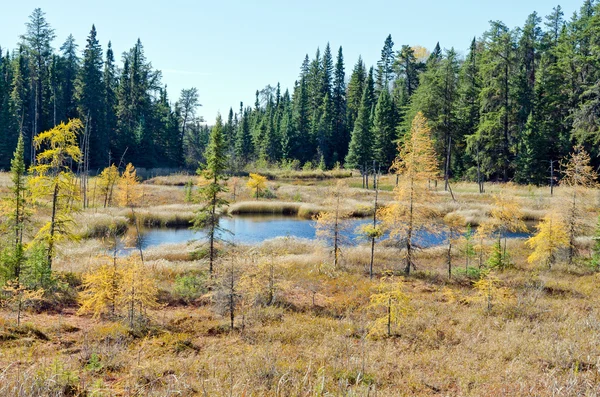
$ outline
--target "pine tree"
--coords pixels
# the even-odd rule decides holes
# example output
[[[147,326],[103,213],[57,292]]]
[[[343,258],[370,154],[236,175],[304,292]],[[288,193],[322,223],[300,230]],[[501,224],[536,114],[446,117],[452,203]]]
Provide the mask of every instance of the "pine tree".
[[[51,118],[51,111],[49,107],[51,102],[49,98],[51,94],[49,76],[49,69],[52,57],[52,42],[56,36],[54,30],[46,19],[45,14],[40,8],[36,8],[29,17],[29,21],[26,23],[27,31],[21,38],[29,55],[30,62],[31,94],[33,95],[32,130],[32,137],[34,137],[41,131],[47,130],[52,127]],[[33,148],[32,157],[36,156]]]
[[[479,101],[480,89],[477,42],[474,37],[471,43],[470,50],[468,55],[461,67],[459,78],[459,89],[458,122],[465,137],[466,148],[471,158],[471,162],[474,166],[475,170],[470,170],[469,174],[475,174],[475,178],[479,186],[479,192],[483,194],[482,143],[480,137],[477,133],[479,121],[479,117],[480,105]]]
[[[109,145],[109,163],[114,163],[113,158],[114,154],[119,152],[119,140],[117,134],[117,128],[118,122],[116,113],[117,105],[117,94],[118,84],[116,67],[114,63],[114,55],[111,42],[109,40],[105,58],[102,81],[104,86],[102,102],[104,106],[102,114],[104,118],[103,125],[106,130],[108,136],[107,140]]]

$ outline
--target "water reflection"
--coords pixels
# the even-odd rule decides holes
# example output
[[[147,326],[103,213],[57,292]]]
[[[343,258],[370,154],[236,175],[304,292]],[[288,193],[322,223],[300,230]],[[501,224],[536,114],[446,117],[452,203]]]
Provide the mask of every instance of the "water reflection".
[[[315,221],[286,216],[272,215],[245,215],[221,219],[221,227],[232,233],[220,232],[219,237],[226,241],[237,244],[254,244],[278,237],[293,237],[307,239],[316,239]],[[141,245],[143,249],[157,246],[163,244],[174,244],[206,239],[206,231],[194,231],[187,228],[149,228],[141,230]],[[446,233],[436,234],[420,230],[416,234],[415,241],[416,245],[424,248],[446,243]],[[343,233],[343,241],[347,244],[354,244],[362,238],[356,231],[362,225],[372,222],[367,219],[353,219],[348,221],[349,225]],[[122,240],[119,248],[122,255],[135,250],[136,238],[135,230],[131,230]],[[524,238],[529,237],[530,233],[510,233],[508,237],[513,238]]]

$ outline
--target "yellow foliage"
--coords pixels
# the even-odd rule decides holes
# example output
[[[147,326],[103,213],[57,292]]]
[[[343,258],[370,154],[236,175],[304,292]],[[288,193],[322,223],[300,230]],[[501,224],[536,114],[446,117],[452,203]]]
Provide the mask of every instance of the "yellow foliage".
[[[48,246],[47,260],[51,269],[55,243],[61,239],[74,237],[70,232],[70,226],[73,222],[71,216],[74,201],[78,200],[77,188],[74,176],[70,168],[70,161],[77,162],[81,159],[81,152],[77,144],[77,135],[82,129],[81,121],[77,119],[72,119],[67,124],[63,123],[50,130],[42,133],[35,137],[33,143],[37,149],[45,149],[36,156],[36,163],[29,169],[32,176],[29,181],[29,188],[34,199],[45,198],[51,198],[52,214],[51,218],[36,234],[35,239],[45,241]]]
[[[514,295],[509,288],[503,287],[500,279],[491,271],[482,272],[481,279],[474,283],[474,287],[476,291],[476,295],[469,300],[483,305],[489,313],[495,305],[500,306],[506,305],[513,301]]]
[[[120,206],[133,207],[137,205],[141,197],[141,193],[139,190],[139,181],[135,167],[129,162],[119,180],[119,188],[117,196],[117,201]]]
[[[118,180],[120,175],[117,167],[114,164],[104,169],[99,176],[98,186],[100,193],[104,198],[104,207],[109,206],[112,201],[113,191],[114,187]]]
[[[380,311],[384,308],[385,315],[376,319],[374,324],[369,333],[370,336],[377,337],[386,334],[391,337],[391,329],[392,325],[398,325],[402,320],[413,312],[409,296],[402,291],[402,278],[396,279],[392,276],[388,277],[383,277],[378,285],[375,293],[370,296],[370,303],[369,308]]]
[[[430,229],[434,226],[431,220],[437,212],[432,204],[436,201],[436,196],[431,193],[428,188],[428,182],[438,178],[439,174],[438,162],[427,120],[420,111],[413,120],[410,134],[399,147],[399,155],[395,160],[392,167],[398,175],[398,184],[394,190],[394,201],[380,210],[380,217],[386,229],[390,230],[390,238],[407,237],[406,252],[406,272],[410,272],[410,267],[413,263],[411,255],[412,243],[412,233],[421,228]]]
[[[80,307],[77,314],[92,314],[95,319],[104,314],[110,314],[114,315],[118,313],[117,301],[120,297],[122,280],[123,276],[122,271],[114,264],[102,264],[93,271],[83,275],[83,280],[82,284],[83,290],[79,295]]]
[[[127,310],[130,323],[132,326],[135,318],[135,312],[137,309],[139,317],[145,317],[146,309],[154,309],[160,307],[157,300],[158,290],[156,283],[149,269],[138,260],[137,257],[132,255],[127,258],[122,273],[122,281],[117,301],[119,305]]]
[[[571,187],[578,187],[591,188],[596,186],[597,175],[590,163],[591,162],[589,154],[585,151],[581,145],[574,147],[574,151],[571,155],[570,159],[564,164],[562,164],[563,170],[563,177],[560,183]]]
[[[342,208],[341,203],[342,198],[347,194],[347,186],[344,181],[338,180],[334,186],[329,189],[329,193],[326,202],[332,205],[332,210],[322,211],[315,217],[316,223],[315,227],[317,237],[332,241],[334,253],[334,267],[337,267],[339,258],[340,249],[340,245],[342,238],[342,232],[348,228],[346,220],[350,217],[351,212]]]
[[[255,195],[256,199],[258,199],[260,191],[261,190],[266,188],[266,183],[267,179],[266,177],[259,174],[254,173],[250,173],[250,177],[247,183],[247,186],[250,190],[255,191]]]
[[[569,246],[569,238],[566,225],[561,215],[556,212],[549,212],[536,227],[537,233],[532,237],[526,241],[526,245],[533,250],[532,254],[527,259],[529,263],[534,263],[539,262],[551,267],[555,259],[555,255],[558,250]]]
[[[431,54],[429,50],[419,45],[416,45],[412,47],[413,52],[416,60],[420,62],[425,62],[430,55]]]
[[[52,129],[37,135],[34,139],[34,146],[38,149],[43,148],[46,150],[36,155],[37,164],[32,167],[32,173],[46,175],[50,173],[55,175],[62,171],[66,172],[70,172],[68,161],[71,159],[76,163],[81,159],[81,152],[77,140],[77,136],[84,127],[79,119],[72,119],[66,124],[63,122]]]
[[[489,227],[495,231],[502,233],[507,231],[514,232],[525,231],[528,229],[522,219],[523,215],[521,208],[518,202],[508,194],[494,195],[494,204],[490,214],[492,219],[489,224],[485,228]]]

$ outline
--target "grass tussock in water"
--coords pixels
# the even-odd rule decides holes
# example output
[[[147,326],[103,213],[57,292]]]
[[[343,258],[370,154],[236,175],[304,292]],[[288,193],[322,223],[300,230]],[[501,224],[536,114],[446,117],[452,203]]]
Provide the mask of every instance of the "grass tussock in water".
[[[254,214],[265,214],[288,215],[293,215],[308,219],[319,213],[323,209],[313,204],[294,202],[264,201],[247,201],[233,204],[227,209],[228,213],[233,215]]]
[[[174,204],[172,205],[167,205],[139,208],[135,209],[135,216],[142,225],[149,227],[189,227],[195,215],[195,211],[200,207],[197,205]],[[133,216],[130,210],[123,210],[125,215],[132,221]]]

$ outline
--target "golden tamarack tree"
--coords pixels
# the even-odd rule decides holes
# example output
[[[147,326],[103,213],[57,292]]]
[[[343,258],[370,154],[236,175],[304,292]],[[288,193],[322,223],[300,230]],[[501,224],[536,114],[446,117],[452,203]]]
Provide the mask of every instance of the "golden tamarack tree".
[[[47,247],[47,268],[52,269],[52,262],[56,242],[64,238],[73,237],[68,228],[72,223],[73,202],[78,199],[77,189],[70,164],[80,161],[81,153],[77,141],[77,137],[83,127],[81,121],[76,118],[66,123],[62,123],[50,130],[37,135],[34,139],[34,144],[39,153],[30,169],[32,176],[30,180],[30,188],[34,199],[51,198],[51,218],[37,233],[36,240],[44,242]]]
[[[584,212],[582,206],[583,199],[591,188],[597,187],[597,175],[590,163],[591,162],[589,154],[584,150],[582,146],[576,146],[568,161],[562,164],[562,171],[563,177],[561,181],[561,185],[567,187],[569,195],[568,204],[563,206],[564,219],[567,226],[569,238],[568,263],[571,265],[576,254],[575,238],[577,234],[581,232],[584,227],[583,220]]]
[[[510,289],[506,287],[504,287],[502,281],[497,277],[495,273],[490,270],[486,270],[482,272],[480,279],[473,284],[476,294],[468,300],[481,304],[489,314],[495,306],[503,306],[509,304],[513,301],[514,296]]]
[[[483,228],[493,231],[496,237],[496,241],[493,247],[491,256],[488,261],[489,266],[502,270],[508,267],[510,261],[507,250],[507,232],[522,232],[528,230],[522,219],[523,217],[521,207],[509,190],[494,196],[494,204],[491,211],[491,218]]]
[[[390,238],[405,238],[404,269],[405,273],[409,275],[411,267],[415,268],[414,252],[415,248],[414,241],[416,230],[433,228],[431,220],[436,213],[432,205],[436,201],[436,197],[428,188],[428,182],[439,178],[439,170],[437,158],[427,120],[420,111],[413,120],[411,130],[399,147],[399,154],[392,166],[398,176],[398,184],[394,190],[395,201],[381,209],[381,218],[385,226],[390,232]]]
[[[151,272],[134,256],[130,256],[125,259],[122,266],[118,266],[116,261],[111,264],[107,262],[102,264],[83,276],[83,289],[79,296],[80,307],[78,314],[91,314],[96,318],[106,314],[111,317],[125,315],[131,328],[135,326],[136,320],[143,320],[147,318],[147,309],[154,309],[159,307],[157,300],[158,288]]]
[[[526,241],[526,245],[534,251],[531,254],[527,259],[529,263],[541,263],[551,268],[555,261],[557,252],[561,249],[569,247],[569,238],[568,229],[562,217],[563,216],[554,210],[548,213],[536,227],[537,233],[532,237]]]
[[[316,233],[317,237],[324,239],[332,244],[333,248],[333,264],[334,268],[338,268],[341,249],[341,245],[343,238],[343,233],[348,227],[347,221],[351,214],[350,211],[343,209],[341,205],[341,201],[348,192],[347,187],[344,181],[338,180],[329,190],[328,196],[326,202],[332,208],[321,212],[315,216],[316,224]]]
[[[382,278],[377,286],[375,293],[370,296],[370,308],[384,314],[376,319],[369,333],[370,336],[377,337],[386,334],[388,337],[392,335],[392,326],[396,326],[400,324],[402,320],[413,312],[409,296],[403,292],[402,283],[403,279],[390,276]]]
[[[99,176],[98,181],[98,185],[99,191],[103,199],[103,207],[111,206],[113,198],[114,188],[118,181],[120,176],[118,168],[113,164],[103,170]]]
[[[139,187],[139,179],[137,176],[137,172],[134,166],[130,163],[129,163],[118,181],[117,201],[119,205],[130,208],[132,220],[136,228],[136,246],[138,249],[142,263],[144,262],[143,252],[141,242],[140,229],[135,211],[135,207],[139,204],[142,194]]]
[[[266,187],[266,183],[267,179],[266,177],[259,174],[254,173],[250,173],[250,177],[247,183],[247,186],[250,190],[255,192],[255,197],[257,201],[259,199],[260,191],[265,189]]]

